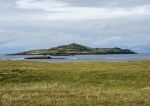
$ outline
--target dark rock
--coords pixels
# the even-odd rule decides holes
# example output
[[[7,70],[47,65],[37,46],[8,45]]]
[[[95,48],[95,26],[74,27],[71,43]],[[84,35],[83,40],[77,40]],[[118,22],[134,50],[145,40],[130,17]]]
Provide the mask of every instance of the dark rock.
[[[35,57],[28,57],[24,59],[53,59],[49,56],[39,56]]]
[[[66,59],[64,58],[53,58],[49,56],[39,56],[35,57],[28,57],[24,59]]]

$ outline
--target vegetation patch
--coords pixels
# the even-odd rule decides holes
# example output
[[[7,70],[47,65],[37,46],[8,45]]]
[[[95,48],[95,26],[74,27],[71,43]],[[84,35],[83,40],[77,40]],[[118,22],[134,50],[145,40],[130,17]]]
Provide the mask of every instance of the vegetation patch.
[[[77,62],[55,63],[34,62],[24,61],[0,61],[0,105],[3,106],[47,106],[107,106],[149,106],[150,104],[150,61],[144,61],[122,62]]]

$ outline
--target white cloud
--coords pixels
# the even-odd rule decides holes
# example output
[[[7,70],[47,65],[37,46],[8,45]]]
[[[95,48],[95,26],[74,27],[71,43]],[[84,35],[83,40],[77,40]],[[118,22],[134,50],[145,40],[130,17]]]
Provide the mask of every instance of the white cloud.
[[[146,16],[150,16],[150,5],[146,5],[131,7],[102,7],[75,7],[71,6],[68,4],[67,3],[54,0],[43,0],[39,1],[31,0],[20,0],[15,3],[17,3],[17,7],[21,9],[39,10],[43,10],[46,14],[41,14],[44,16],[40,18],[42,18],[46,20],[74,20],[91,19],[106,19],[122,17],[127,17]],[[52,13],[53,12],[55,13]]]
[[[142,6],[126,7],[85,7],[81,7],[73,6],[66,2],[62,2],[57,0],[17,0],[16,2],[16,6],[14,7],[17,9],[10,13],[2,13],[0,17],[0,21],[12,22],[19,21],[32,21],[30,22],[39,21],[48,21],[55,20],[70,21],[90,20],[105,20],[121,18],[137,18],[150,17],[150,4],[140,5]],[[11,19],[10,17],[11,14]]]
[[[17,6],[19,7],[17,8],[26,9],[38,9],[46,11],[62,11],[63,8],[67,6],[67,4],[63,2],[61,2],[54,0],[44,0],[40,1],[36,0],[20,0],[16,1]]]

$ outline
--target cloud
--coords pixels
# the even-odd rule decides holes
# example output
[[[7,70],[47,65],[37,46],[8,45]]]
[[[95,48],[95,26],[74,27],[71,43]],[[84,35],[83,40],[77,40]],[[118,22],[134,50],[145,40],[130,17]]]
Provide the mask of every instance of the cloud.
[[[97,19],[104,19],[108,18],[108,19],[112,18],[125,17],[135,17],[150,16],[149,9],[150,11],[150,5],[148,4],[138,6],[130,7],[81,7],[73,6],[69,5],[69,3],[53,0],[42,0],[38,1],[32,0],[20,0],[16,2],[18,8],[25,10],[41,10],[45,12],[46,13],[41,15],[44,16],[40,18],[43,18],[45,20],[74,20]]]
[[[141,52],[144,50],[140,49],[146,46],[149,45],[150,39],[146,34],[139,33],[138,35],[135,31],[135,33],[123,33],[111,31],[111,27],[110,29],[105,29],[101,30],[95,34],[93,33],[88,33],[91,32],[92,28],[90,29],[85,33],[85,31],[80,31],[77,33],[75,29],[73,29],[67,32],[67,31],[62,30],[58,29],[54,31],[45,29],[41,30],[40,28],[36,27],[34,28],[36,29],[32,29],[32,27],[27,28],[29,29],[25,28],[27,30],[17,28],[11,29],[10,28],[8,33],[8,29],[2,30],[0,32],[0,47],[1,51],[4,47],[7,50],[11,50],[11,52],[23,51],[26,50],[35,49],[48,48],[64,44],[74,43],[72,42],[79,43],[85,45],[87,45],[93,47],[115,47],[130,48],[134,50],[137,50]],[[124,32],[125,28],[121,29],[118,28],[119,31],[123,31]],[[16,48],[16,50],[12,50],[12,48]],[[80,28],[82,29],[82,25]],[[39,30],[34,30],[37,29]]]
[[[83,7],[132,7],[139,6],[147,4],[150,4],[150,1],[148,0],[60,0],[58,1],[65,2],[66,2],[72,6]]]
[[[137,0],[139,1],[135,0],[130,1],[132,0],[17,0],[17,2],[23,2],[34,3],[32,2],[36,3],[34,2],[42,3],[40,2],[45,3],[52,3],[57,5],[58,4],[63,4],[68,5],[72,7],[132,7],[139,6],[143,5],[150,4],[150,1],[146,0]],[[5,1],[7,0],[2,0]]]
[[[149,44],[150,40],[150,33],[149,29],[150,25],[150,1],[146,0],[128,0],[124,1],[116,0],[58,0],[12,0],[14,1],[6,0],[1,0],[0,3],[0,38],[0,53],[22,51],[32,49],[47,48],[64,44],[74,43],[73,42],[82,44],[94,47],[115,47],[130,48],[137,51],[142,52],[150,52],[150,48]]]
[[[90,7],[78,6],[73,6],[72,7],[71,2],[66,2],[55,0],[17,0],[15,3],[15,7],[13,3],[9,4],[9,5],[13,4],[14,7],[11,12],[2,13],[1,18],[0,16],[0,21],[10,22],[15,21],[50,21],[57,20],[66,21],[70,20],[74,21],[87,20],[106,20],[118,18],[137,18],[150,17],[150,11],[149,13],[150,8],[150,4],[146,4],[129,7],[122,7],[116,6],[112,7],[108,6],[104,7],[96,7],[88,6]],[[11,14],[11,18],[9,17]],[[114,3],[116,2],[111,2]]]
[[[65,3],[54,0],[48,0],[50,1],[46,0],[41,1],[35,0],[20,0],[16,1],[16,4],[18,8],[25,9],[36,9],[43,10],[47,11],[48,8],[48,11],[56,11],[62,9],[64,9],[62,8],[68,5]]]

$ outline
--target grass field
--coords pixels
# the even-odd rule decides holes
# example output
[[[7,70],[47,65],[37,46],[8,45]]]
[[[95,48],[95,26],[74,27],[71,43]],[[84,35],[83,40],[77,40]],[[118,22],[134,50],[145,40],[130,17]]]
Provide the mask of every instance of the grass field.
[[[0,61],[0,106],[150,106],[150,61],[123,62],[77,62],[55,63],[46,63],[23,61]]]

